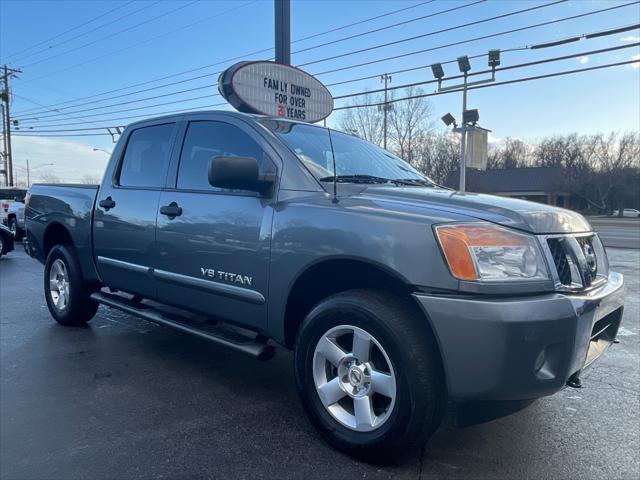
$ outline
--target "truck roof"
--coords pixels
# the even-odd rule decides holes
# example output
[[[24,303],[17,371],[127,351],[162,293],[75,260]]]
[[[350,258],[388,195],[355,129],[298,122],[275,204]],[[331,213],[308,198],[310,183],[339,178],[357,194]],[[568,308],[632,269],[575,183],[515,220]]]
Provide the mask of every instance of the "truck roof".
[[[178,113],[147,118],[143,120],[138,120],[127,125],[127,128],[133,126],[159,120],[177,120],[192,116],[198,115],[214,114],[219,115],[221,114],[232,117],[257,120],[270,120],[309,125],[314,125],[307,122],[281,117],[256,114],[252,114],[226,110],[194,110],[196,111]]]

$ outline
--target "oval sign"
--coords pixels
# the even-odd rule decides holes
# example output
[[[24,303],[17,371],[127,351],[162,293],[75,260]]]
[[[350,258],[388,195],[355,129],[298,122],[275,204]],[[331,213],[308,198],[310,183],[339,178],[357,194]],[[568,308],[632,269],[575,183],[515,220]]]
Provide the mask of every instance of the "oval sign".
[[[326,87],[313,76],[297,68],[269,61],[238,62],[220,74],[218,82],[218,88],[221,94],[233,107],[242,112],[268,115],[281,117],[313,123],[320,121],[329,116],[333,109],[333,97]]]

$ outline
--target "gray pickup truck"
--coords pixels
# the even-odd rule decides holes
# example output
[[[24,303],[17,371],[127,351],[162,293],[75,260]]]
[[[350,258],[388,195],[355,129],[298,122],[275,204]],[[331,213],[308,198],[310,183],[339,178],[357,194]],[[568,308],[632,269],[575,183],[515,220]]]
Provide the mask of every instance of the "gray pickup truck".
[[[614,342],[623,314],[623,275],[609,270],[606,252],[584,217],[571,211],[525,201],[453,191],[437,185],[396,156],[354,136],[313,125],[270,117],[228,112],[198,112],[148,120],[128,126],[114,150],[101,186],[35,184],[26,200],[26,251],[44,264],[44,292],[50,313],[62,326],[84,325],[102,304],[265,360],[273,356],[275,343],[294,351],[295,383],[310,419],[332,445],[353,455],[378,461],[389,460],[426,441],[438,426],[449,402],[470,422],[475,412],[484,419],[511,412],[567,386],[580,386],[580,373]]]

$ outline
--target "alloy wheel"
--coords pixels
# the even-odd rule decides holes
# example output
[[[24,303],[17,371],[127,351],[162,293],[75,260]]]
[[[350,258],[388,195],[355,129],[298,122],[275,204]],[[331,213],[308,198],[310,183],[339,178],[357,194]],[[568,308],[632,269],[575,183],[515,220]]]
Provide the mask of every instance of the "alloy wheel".
[[[316,389],[321,402],[333,418],[349,429],[360,432],[366,432],[376,430],[388,420],[395,404],[397,385],[395,372],[386,351],[374,336],[359,327],[347,325],[342,325],[329,329],[319,340],[314,351],[313,364],[313,376]]]

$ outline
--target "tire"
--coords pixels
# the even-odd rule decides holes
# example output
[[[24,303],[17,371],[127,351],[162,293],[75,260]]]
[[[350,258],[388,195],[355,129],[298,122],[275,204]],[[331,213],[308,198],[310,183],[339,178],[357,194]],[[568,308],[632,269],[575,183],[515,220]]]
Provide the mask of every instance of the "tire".
[[[1,258],[4,253],[4,239],[2,234],[0,232],[0,256]]]
[[[8,223],[8,227],[11,231],[13,235],[15,240],[20,240],[22,237],[22,233],[18,227],[16,218],[11,218]]]
[[[60,324],[66,326],[82,326],[94,317],[99,305],[90,299],[91,290],[84,281],[77,256],[73,247],[66,245],[57,245],[52,248],[47,257],[44,270],[44,291],[48,309],[53,318]]]
[[[442,366],[436,342],[423,314],[409,301],[387,293],[373,290],[351,290],[331,296],[319,303],[306,317],[296,339],[294,358],[296,385],[304,407],[313,424],[331,445],[355,457],[375,463],[390,463],[417,446],[424,444],[439,426],[446,408],[447,398]],[[358,345],[369,344],[369,348],[353,348],[353,340],[357,336],[361,339]],[[353,363],[353,359],[368,356],[370,361]],[[369,397],[369,401],[363,400],[361,396]],[[341,352],[334,349],[337,345]]]

